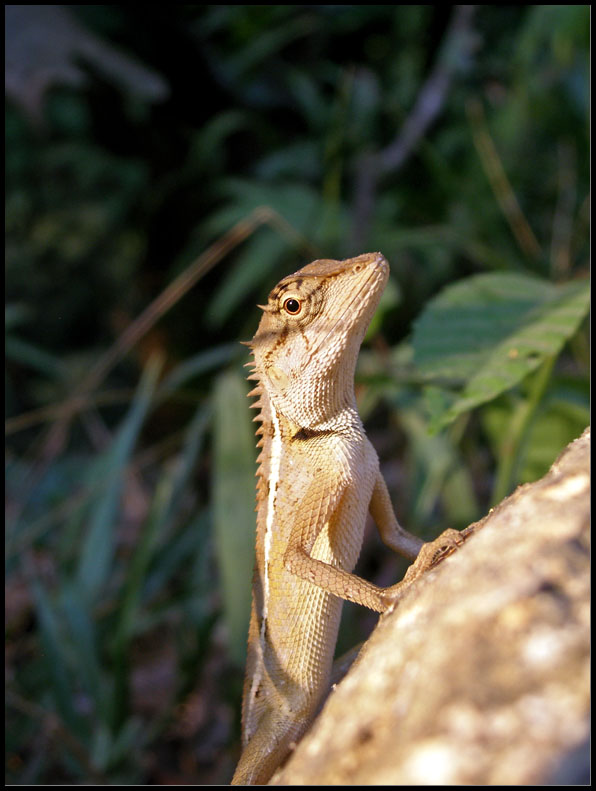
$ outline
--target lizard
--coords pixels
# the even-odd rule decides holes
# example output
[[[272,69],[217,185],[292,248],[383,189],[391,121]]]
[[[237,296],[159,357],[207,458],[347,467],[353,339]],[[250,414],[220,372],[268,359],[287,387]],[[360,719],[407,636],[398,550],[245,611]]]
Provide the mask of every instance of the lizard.
[[[231,784],[235,785],[265,784],[311,724],[328,690],[343,600],[355,602],[382,613],[394,605],[411,582],[461,542],[458,531],[449,529],[433,542],[426,544],[398,524],[376,452],[366,435],[355,403],[354,374],[359,348],[389,277],[389,264],[381,253],[371,253],[340,261],[320,258],[281,280],[271,292],[254,338],[248,343],[252,356],[248,379],[258,382],[248,395],[255,398],[258,443],[256,556],[242,710],[242,753]],[[359,555],[368,510],[372,516],[386,545],[413,561],[402,581],[384,589],[351,573]]]

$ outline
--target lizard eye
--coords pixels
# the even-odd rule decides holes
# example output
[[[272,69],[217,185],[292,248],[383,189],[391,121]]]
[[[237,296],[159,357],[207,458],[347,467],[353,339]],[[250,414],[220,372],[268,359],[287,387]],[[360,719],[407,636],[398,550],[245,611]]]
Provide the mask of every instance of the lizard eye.
[[[283,307],[286,312],[291,315],[296,315],[301,312],[302,306],[301,301],[295,298],[288,298],[283,302]]]

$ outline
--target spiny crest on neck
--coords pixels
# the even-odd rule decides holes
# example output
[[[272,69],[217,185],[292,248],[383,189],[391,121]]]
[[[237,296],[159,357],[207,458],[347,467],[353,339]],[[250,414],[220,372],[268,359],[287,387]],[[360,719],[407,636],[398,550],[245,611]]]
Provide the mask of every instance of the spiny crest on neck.
[[[250,398],[257,398],[254,402],[250,404],[250,408],[259,410],[253,419],[258,425],[255,432],[257,439],[256,447],[261,450],[257,458],[257,466],[256,475],[258,479],[257,484],[257,502],[254,510],[259,509],[259,503],[266,495],[269,474],[267,449],[265,447],[267,425],[269,421],[268,398],[255,369],[254,359],[244,365],[250,370],[247,380],[256,380],[258,384],[246,395]],[[254,354],[252,350],[250,355],[254,358]]]

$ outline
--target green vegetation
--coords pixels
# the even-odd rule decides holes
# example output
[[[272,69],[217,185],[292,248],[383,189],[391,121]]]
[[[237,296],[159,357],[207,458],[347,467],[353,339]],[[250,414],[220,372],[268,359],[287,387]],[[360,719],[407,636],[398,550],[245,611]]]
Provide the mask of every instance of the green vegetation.
[[[229,782],[236,755],[254,524],[254,444],[242,365],[259,318],[256,307],[279,278],[316,257],[343,257],[380,249],[391,262],[392,277],[361,354],[356,386],[361,412],[381,456],[398,515],[406,526],[426,538],[476,520],[520,483],[541,477],[558,454],[589,422],[588,262],[589,250],[589,6],[145,6],[99,6],[7,12],[9,93],[6,105],[6,488],[7,782],[15,784],[196,784]],[[371,533],[359,565],[360,574],[390,584],[402,569]],[[342,647],[355,643],[376,619],[348,605]],[[41,30],[50,48],[42,51],[15,33]]]

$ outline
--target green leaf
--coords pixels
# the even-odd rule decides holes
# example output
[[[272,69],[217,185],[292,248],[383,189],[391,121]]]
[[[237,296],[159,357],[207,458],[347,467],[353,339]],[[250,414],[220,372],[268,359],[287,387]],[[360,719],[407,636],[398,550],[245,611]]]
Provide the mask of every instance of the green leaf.
[[[144,596],[146,600],[155,596],[162,590],[194,553],[201,550],[201,545],[206,543],[208,534],[208,522],[203,511],[188,523],[183,530],[162,545],[159,552],[154,559],[144,587]]]
[[[52,378],[65,379],[65,370],[63,364],[58,358],[37,346],[14,336],[8,335],[5,339],[5,353],[7,357],[20,364],[31,368],[39,372]]]
[[[158,539],[171,546],[171,537],[166,535],[169,525],[182,508],[185,501],[185,490],[188,484],[200,450],[210,416],[210,410],[201,404],[190,422],[180,454],[173,464],[165,467],[156,487],[149,514],[143,525],[134,553],[128,565],[127,574],[122,595],[122,602],[115,634],[116,653],[123,655],[128,644],[137,631],[139,610],[146,585],[150,563],[156,554],[164,556],[163,547],[156,551]],[[199,533],[195,530],[195,537]]]
[[[81,726],[80,719],[76,713],[73,705],[74,691],[67,660],[64,636],[59,619],[47,593],[41,582],[33,577],[30,581],[40,630],[40,638],[43,649],[42,656],[45,668],[51,680],[51,690],[57,710],[67,726],[75,733],[79,733]]]
[[[239,254],[235,263],[230,269],[229,275],[225,277],[223,283],[212,299],[206,313],[206,318],[211,327],[221,327],[240,304],[247,294],[256,293],[258,285],[268,278],[274,280],[270,274],[288,246],[287,242],[270,229],[261,229],[258,234],[250,239]],[[274,283],[272,283],[266,289],[267,293]]]
[[[65,581],[61,593],[61,604],[70,633],[69,645],[77,647],[72,656],[76,662],[76,669],[77,675],[83,682],[94,703],[94,715],[97,720],[107,722],[109,718],[109,701],[101,674],[100,659],[95,624],[76,584],[71,581]]]
[[[124,472],[132,453],[144,419],[150,406],[161,363],[153,358],[147,366],[131,407],[115,439],[95,471],[95,475],[104,475],[104,483],[90,514],[90,522],[81,553],[78,571],[78,578],[81,589],[90,600],[95,598],[105,583],[109,575],[115,544],[117,513],[124,480]]]
[[[214,409],[214,459],[212,489],[216,550],[221,575],[225,618],[229,634],[231,655],[240,665],[244,660],[250,603],[250,583],[254,559],[255,518],[254,514],[255,492],[255,441],[245,383],[238,373],[230,371],[218,378],[213,395]]]
[[[423,388],[423,397],[429,419],[428,430],[429,434],[434,434],[438,432],[442,424],[443,417],[453,405],[456,400],[456,395],[451,391],[431,385]]]
[[[26,323],[30,320],[32,313],[31,309],[26,305],[22,303],[10,303],[5,305],[5,332],[9,332],[15,327]]]
[[[410,449],[412,467],[409,496],[411,503],[408,520],[413,525],[428,524],[436,517],[436,505],[440,503],[448,524],[455,527],[464,527],[479,516],[479,512],[470,472],[466,467],[456,446],[447,433],[430,437],[422,412],[417,404],[408,405],[403,396],[397,393],[389,398],[398,411],[400,424],[407,436]]]
[[[144,524],[133,554],[128,566],[124,587],[121,597],[121,606],[114,637],[116,646],[115,653],[118,657],[123,656],[130,640],[134,634],[143,583],[160,528],[170,505],[173,486],[172,471],[163,475],[157,485],[150,512]]]
[[[590,409],[589,384],[580,380],[573,380],[559,375],[554,376],[540,409],[532,421],[520,454],[517,482],[522,483],[536,481],[546,473],[558,455],[568,443],[580,435],[590,422]],[[508,436],[508,430],[515,418],[515,413],[519,406],[519,399],[501,397],[482,410],[482,425],[492,447],[495,457],[499,458],[505,451],[503,446]]]
[[[195,377],[229,362],[232,357],[239,352],[241,347],[236,343],[222,344],[205,350],[187,359],[172,370],[160,385],[157,398],[165,398],[184,384],[190,379]]]
[[[547,358],[557,356],[566,341],[573,336],[589,308],[589,284],[584,281],[557,286],[537,278],[519,274],[501,273],[474,276],[445,289],[429,304],[415,324],[413,338],[414,360],[421,372],[434,381],[449,380],[457,385],[455,399],[443,393],[444,409],[439,408],[437,393],[433,395],[433,429],[439,430],[453,421],[457,416],[491,400],[521,381]]]
[[[298,182],[266,184],[253,180],[230,179],[225,182],[222,192],[227,201],[223,207],[217,210],[204,224],[204,230],[212,235],[227,231],[235,223],[243,219],[259,206],[271,206],[298,232],[308,234],[311,239],[320,218],[321,205],[317,193],[309,187]],[[259,229],[235,255],[235,263],[230,267],[212,298],[205,318],[212,327],[221,327],[235,310],[242,304],[248,294],[258,294],[261,287],[264,292],[260,296],[261,302],[274,283],[271,273],[284,254],[295,245],[295,239],[281,235],[279,229],[268,227]]]

